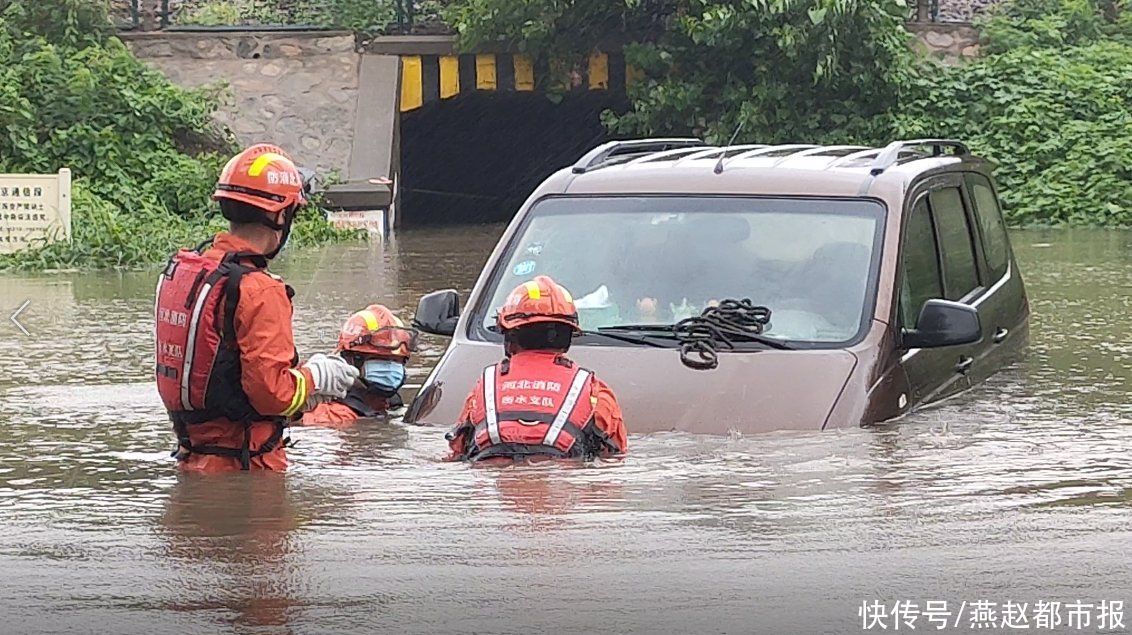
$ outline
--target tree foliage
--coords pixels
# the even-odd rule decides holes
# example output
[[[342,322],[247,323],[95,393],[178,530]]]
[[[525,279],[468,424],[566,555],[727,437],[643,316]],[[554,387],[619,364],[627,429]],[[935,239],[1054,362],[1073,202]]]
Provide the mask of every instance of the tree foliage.
[[[1015,224],[1132,225],[1132,43],[1126,14],[1090,0],[1013,0],[1002,5],[983,26],[985,56],[969,64],[945,68],[929,65],[922,71],[895,124],[897,136],[945,135],[966,140],[978,153],[996,162],[1008,218]]]
[[[504,41],[529,54],[578,60],[595,50],[625,41],[625,59],[644,74],[630,88],[631,110],[605,113],[607,126],[625,136],[691,134],[724,143],[742,121],[739,141],[882,144],[895,138],[948,136],[966,140],[977,152],[998,162],[1008,216],[1016,224],[1081,224],[1132,225],[1132,22],[1123,0],[1006,0],[983,26],[983,58],[953,67],[913,56],[904,23],[909,11],[902,0],[456,0],[446,13],[467,47],[476,48]]]
[[[199,241],[214,225],[215,209],[209,198],[225,155],[233,151],[232,142],[222,135],[201,134],[214,128],[210,117],[216,103],[206,91],[181,89],[138,61],[112,33],[103,3],[80,0],[11,0],[0,14],[0,172],[50,173],[69,166],[76,178],[72,209],[73,241],[0,258],[0,268],[135,266],[162,261],[175,247]],[[326,230],[310,226],[321,236]]]
[[[617,132],[632,135],[684,132],[726,140],[739,121],[745,122],[746,136],[768,141],[815,139],[839,140],[872,132],[876,127],[872,117],[889,109],[907,82],[912,57],[902,25],[908,11],[904,0],[620,0],[531,1],[463,0],[454,3],[447,13],[467,47],[479,47],[502,39],[512,42],[520,50],[554,58],[579,58],[600,47],[618,47],[626,41],[625,60],[644,76],[629,89],[634,108],[629,113],[608,113],[608,124]]]
[[[191,0],[183,2],[172,18],[173,24],[201,26],[268,25],[287,25],[347,29],[370,34],[380,32],[396,20],[396,8],[393,0]]]

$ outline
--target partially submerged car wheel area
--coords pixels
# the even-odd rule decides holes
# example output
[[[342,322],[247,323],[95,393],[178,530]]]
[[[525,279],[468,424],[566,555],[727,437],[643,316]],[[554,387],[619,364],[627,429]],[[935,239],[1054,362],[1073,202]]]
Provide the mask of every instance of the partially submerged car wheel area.
[[[1029,308],[1004,225],[989,165],[957,142],[945,140],[901,141],[882,148],[792,145],[711,147],[691,139],[655,139],[605,143],[545,181],[529,198],[500,239],[464,308],[452,289],[424,296],[417,310],[417,326],[428,332],[452,336],[452,342],[407,414],[407,422],[450,425],[483,368],[500,360],[502,338],[493,330],[494,316],[510,288],[541,273],[550,276],[573,292],[583,331],[569,354],[615,388],[632,432],[679,431],[720,434],[865,425],[888,420],[966,389],[1007,365],[1025,347]],[[691,363],[687,350],[691,332],[711,351],[706,364]]]

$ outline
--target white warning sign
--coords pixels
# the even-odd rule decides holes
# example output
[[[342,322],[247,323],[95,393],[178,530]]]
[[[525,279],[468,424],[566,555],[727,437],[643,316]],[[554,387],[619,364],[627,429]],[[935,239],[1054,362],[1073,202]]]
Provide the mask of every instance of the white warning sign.
[[[69,169],[63,168],[56,174],[47,175],[31,174],[0,174],[0,253],[9,253],[61,240],[71,240],[71,174]]]

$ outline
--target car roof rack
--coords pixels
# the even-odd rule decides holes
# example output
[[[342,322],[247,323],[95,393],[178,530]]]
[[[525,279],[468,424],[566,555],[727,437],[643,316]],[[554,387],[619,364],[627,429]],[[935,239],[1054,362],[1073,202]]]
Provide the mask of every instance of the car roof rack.
[[[691,161],[714,158],[717,158],[722,155],[728,158],[749,150],[767,147],[766,144],[741,144],[743,145],[719,146],[705,146],[705,148],[697,152],[678,158],[674,161],[673,165],[681,165]]]
[[[613,141],[601,145],[583,155],[572,167],[572,173],[577,174],[582,174],[595,169],[639,157],[644,155],[676,149],[702,147],[706,145],[702,140],[694,138],[654,138],[648,139]]]
[[[831,145],[827,146],[820,146],[799,150],[783,156],[777,159],[771,166],[776,167],[794,159],[817,156],[838,152],[855,152],[868,149],[867,147],[855,145]],[[844,154],[835,156],[838,158],[844,156]]]
[[[696,146],[671,149],[634,156],[625,161],[626,165],[664,161],[678,161],[688,157],[688,156],[718,150],[717,146]]]
[[[881,150],[870,166],[870,175],[876,176],[882,173],[887,169],[898,163],[901,155],[912,149],[923,147],[929,147],[933,150],[931,156],[935,157],[942,156],[944,148],[953,148],[955,156],[966,156],[970,154],[969,148],[960,141],[946,139],[919,139],[913,140],[897,141],[890,143]]]
[[[894,165],[921,158],[948,156],[962,157],[971,156],[967,145],[959,141],[933,138],[895,141],[881,148],[847,145],[784,144],[776,145],[749,144],[721,146],[709,145],[697,138],[652,138],[607,142],[589,151],[570,168],[574,174],[581,174],[607,166],[668,161],[672,165],[685,165],[689,162],[723,156],[727,162],[758,158],[771,158],[771,167],[790,167],[792,160],[828,156],[830,160],[819,168],[826,170],[843,167],[868,168],[870,175],[875,177]],[[952,153],[945,155],[945,149],[951,149]],[[930,154],[923,151],[930,147]]]

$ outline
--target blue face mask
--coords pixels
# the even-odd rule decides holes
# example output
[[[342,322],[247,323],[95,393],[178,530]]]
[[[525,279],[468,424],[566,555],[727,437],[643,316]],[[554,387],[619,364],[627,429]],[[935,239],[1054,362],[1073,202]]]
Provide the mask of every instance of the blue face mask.
[[[405,369],[403,364],[392,360],[376,359],[371,359],[364,362],[362,373],[364,380],[369,387],[384,396],[391,396],[399,390],[405,381]]]

